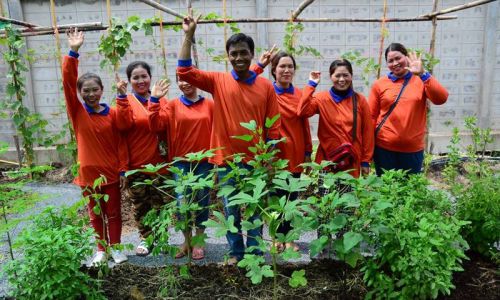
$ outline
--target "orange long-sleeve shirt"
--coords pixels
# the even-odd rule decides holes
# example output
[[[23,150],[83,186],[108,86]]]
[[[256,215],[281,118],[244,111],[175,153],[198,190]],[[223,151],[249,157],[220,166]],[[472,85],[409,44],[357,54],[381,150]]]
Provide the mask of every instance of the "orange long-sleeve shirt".
[[[285,137],[286,141],[278,144],[279,153],[278,157],[289,161],[287,169],[293,173],[299,173],[303,170],[299,165],[304,163],[306,155],[310,156],[312,152],[312,142],[308,117],[304,118],[297,116],[297,108],[302,95],[301,90],[293,86],[286,90],[280,89],[274,82],[273,87],[274,87],[279,107],[281,123],[280,130],[281,137]],[[250,69],[258,74],[262,74],[264,69],[258,65],[252,65]]]
[[[277,95],[281,120],[280,132],[281,136],[286,138],[286,142],[278,144],[279,152],[278,157],[289,160],[288,169],[290,172],[297,173],[302,172],[302,168],[298,165],[304,163],[306,154],[310,156],[312,152],[312,143],[308,118],[297,116],[297,110],[302,93],[299,89],[294,87],[292,93],[285,92]]]
[[[320,142],[315,161],[319,163],[326,158],[327,149],[334,149],[345,143],[352,143],[353,117],[353,108],[352,97],[347,98],[338,103],[334,101],[329,91],[325,91],[319,92],[313,95],[315,88],[311,86],[306,86],[303,90],[303,94],[298,106],[297,114],[302,117],[310,117],[319,113],[318,137]],[[356,140],[353,144],[353,150],[355,157],[353,176],[359,176],[359,171],[361,164],[370,162],[372,158],[374,147],[373,125],[371,120],[369,107],[365,97],[361,94],[357,93],[358,112],[356,136]]]
[[[89,113],[82,103],[78,100],[77,91],[78,65],[78,59],[70,56],[65,56],[63,63],[63,85],[68,115],[74,129],[78,151],[78,160],[80,164],[79,173],[74,182],[80,186],[91,186],[100,175],[104,175],[107,180],[106,185],[110,185],[119,181],[119,173],[123,168],[125,160],[128,156],[124,141],[121,136],[116,126],[116,116],[117,112],[115,108],[107,108],[101,113]]]
[[[210,148],[221,148],[215,151],[215,156],[208,161],[221,166],[228,157],[236,153],[245,153],[245,162],[254,155],[247,149],[252,144],[232,137],[249,134],[248,130],[242,127],[239,123],[254,120],[258,127],[265,128],[266,117],[270,119],[279,114],[279,110],[274,90],[270,82],[266,79],[259,77],[254,73],[252,78],[244,81],[235,79],[232,73],[208,72],[193,68],[189,60],[180,60],[177,70],[180,80],[186,81],[194,86],[212,94],[214,99],[214,106],[213,123]],[[271,128],[264,130],[264,138],[271,139],[279,139],[279,119]]]
[[[189,153],[210,149],[210,140],[212,125],[214,103],[212,99],[201,99],[196,102],[187,102],[187,106],[178,98],[169,101],[163,100],[159,102],[151,101],[148,108],[150,113],[149,116],[149,122],[151,129],[159,133],[167,131],[169,151],[168,159],[171,160],[175,157],[182,157]],[[159,103],[164,102],[164,104]]]
[[[437,105],[444,104],[448,97],[448,92],[435,78],[431,76],[424,81],[420,78],[412,75],[398,103],[395,108],[381,128],[376,138],[376,145],[387,150],[401,152],[416,152],[424,149],[424,138],[426,130],[426,120],[427,116],[426,99]],[[372,86],[369,97],[369,103],[371,114],[375,127],[379,124],[386,114],[399,93],[404,81],[403,77],[393,82],[387,75],[377,80]]]
[[[125,135],[129,153],[129,164],[128,168],[131,170],[141,168],[145,165],[150,164],[158,164],[164,161],[160,155],[158,145],[159,138],[157,134],[150,130],[148,115],[148,101],[142,103],[134,94],[129,94],[125,99],[117,98],[117,106],[118,110],[117,121],[117,126],[121,132]]]

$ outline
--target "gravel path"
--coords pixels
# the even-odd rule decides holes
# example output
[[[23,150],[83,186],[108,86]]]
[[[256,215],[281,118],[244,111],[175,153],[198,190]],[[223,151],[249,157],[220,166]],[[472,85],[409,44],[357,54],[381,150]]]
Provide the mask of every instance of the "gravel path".
[[[26,185],[26,189],[37,193],[43,197],[43,200],[37,203],[26,215],[35,215],[39,213],[47,206],[51,205],[56,206],[69,205],[73,204],[80,199],[81,195],[80,188],[72,184],[57,184],[31,183]],[[135,255],[135,246],[139,243],[139,233],[135,230],[122,235],[122,244],[132,244],[134,249],[125,251],[128,256],[128,263],[145,266],[160,266],[168,264],[185,264],[186,258],[174,260],[167,256],[162,255],[156,256],[139,257]],[[194,262],[198,264],[219,263],[224,262],[225,257],[229,249],[225,237],[215,238],[213,229],[209,228],[207,230],[208,237],[206,244],[205,259]],[[300,247],[301,257],[294,262],[309,262],[310,260],[308,249],[308,245],[310,241],[316,238],[316,233],[311,232],[303,235],[297,243]],[[0,268],[9,259],[7,239],[4,235],[0,247]],[[172,245],[180,245],[183,240],[182,233],[171,230],[171,241]],[[6,295],[8,287],[5,277],[0,272],[0,298]],[[11,235],[14,239],[27,224],[27,222],[21,222],[15,229],[11,230]],[[109,264],[111,268],[115,264],[111,262]],[[86,263],[88,264],[91,258]]]

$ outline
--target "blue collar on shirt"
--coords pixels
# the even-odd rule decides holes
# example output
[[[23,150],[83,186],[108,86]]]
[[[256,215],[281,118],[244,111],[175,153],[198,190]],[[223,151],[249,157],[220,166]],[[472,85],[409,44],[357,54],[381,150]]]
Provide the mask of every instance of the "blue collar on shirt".
[[[245,83],[250,85],[254,83],[257,77],[257,74],[253,71],[249,70],[249,72],[251,75],[251,76],[243,81]],[[234,70],[231,70],[231,74],[234,79],[234,80],[239,81],[240,79],[237,74]]]
[[[204,96],[198,95],[198,101],[194,102],[190,100],[183,95],[182,94],[179,98],[182,103],[187,106],[191,106],[192,105],[200,102],[204,100],[206,98],[202,97]]]
[[[148,101],[149,100],[141,96],[134,92],[133,91],[134,96],[143,104],[147,104]]]
[[[344,96],[339,95],[334,92],[333,87],[329,90],[330,95],[334,101],[335,103],[339,103],[343,101],[343,100],[352,96],[353,95],[353,91],[352,87],[350,87],[346,95]]]
[[[410,72],[406,72],[408,73],[404,75],[406,76],[401,77],[397,77],[391,72],[389,72],[387,76],[388,76],[388,77],[392,82],[396,82],[399,79],[410,79],[412,75],[412,73]]]
[[[292,84],[287,88],[285,89],[280,87],[276,85],[276,82],[273,82],[274,89],[276,93],[276,94],[281,95],[285,93],[294,94],[294,88]]]
[[[110,108],[107,104],[103,103],[98,104],[103,107],[104,107],[104,109],[98,113],[94,111],[92,107],[88,106],[85,102],[83,103],[86,110],[89,114],[97,114],[105,116],[109,114],[110,110]]]

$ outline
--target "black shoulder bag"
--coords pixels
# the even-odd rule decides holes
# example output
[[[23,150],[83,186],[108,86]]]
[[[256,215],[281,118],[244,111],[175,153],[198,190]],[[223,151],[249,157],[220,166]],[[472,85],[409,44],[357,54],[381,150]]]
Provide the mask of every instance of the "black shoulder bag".
[[[405,79],[405,80],[401,89],[395,100],[391,105],[391,106],[386,114],[382,120],[378,125],[375,130],[375,135],[376,137],[383,125],[391,114],[398,103],[403,92],[409,81],[409,79],[412,77]]]

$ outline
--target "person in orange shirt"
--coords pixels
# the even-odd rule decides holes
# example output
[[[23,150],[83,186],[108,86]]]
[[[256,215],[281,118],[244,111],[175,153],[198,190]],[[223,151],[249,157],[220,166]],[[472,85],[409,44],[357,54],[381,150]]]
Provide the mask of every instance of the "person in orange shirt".
[[[343,58],[332,62],[329,71],[333,86],[328,91],[324,91],[314,94],[315,88],[320,81],[320,72],[314,71],[310,72],[308,87],[305,87],[297,109],[298,116],[309,117],[319,113],[319,120],[318,133],[319,143],[315,161],[319,163],[325,159],[334,163],[330,171],[351,170],[352,175],[357,177],[361,174],[365,175],[369,174],[374,145],[373,128],[368,103],[363,95],[354,91],[352,85],[353,72],[351,63]]]
[[[280,130],[280,136],[286,138],[285,142],[277,144],[279,151],[278,156],[279,158],[288,160],[287,170],[290,171],[295,178],[299,178],[304,169],[299,164],[311,161],[312,145],[309,122],[307,117],[297,117],[297,108],[302,95],[301,90],[294,86],[293,83],[296,67],[296,63],[293,56],[283,51],[273,54],[272,48],[267,54],[266,52],[260,57],[258,65],[252,67],[258,74],[262,73],[268,62],[265,56],[270,56],[271,68],[271,73],[275,81],[273,84],[279,106],[281,123]],[[289,221],[284,220],[276,231],[285,235],[291,231],[291,225]],[[289,242],[284,245],[277,245],[278,250],[283,250],[290,247],[296,251],[300,250],[294,242]],[[296,192],[289,195],[279,191],[276,196],[287,196],[290,201],[297,199],[298,193]]]
[[[68,115],[74,129],[78,149],[79,173],[74,182],[82,188],[84,197],[89,197],[88,211],[91,223],[98,236],[99,241],[97,245],[98,250],[92,261],[92,265],[99,265],[107,260],[105,244],[112,246],[120,244],[122,227],[120,203],[120,178],[119,173],[128,155],[116,126],[116,110],[100,102],[103,92],[102,81],[98,75],[91,73],[86,73],[78,78],[78,51],[84,41],[83,32],[79,32],[77,28],[72,28],[67,32],[70,49],[69,55],[64,57],[63,64],[63,87]],[[111,249],[111,255],[116,263],[122,263],[128,259],[119,249]],[[93,190],[94,181],[101,176],[105,176],[105,183]],[[100,214],[95,214],[95,207],[99,200]],[[105,201],[98,194],[110,197]],[[83,105],[79,100],[78,93],[83,100]]]
[[[140,169],[149,164],[157,165],[166,161],[161,157],[159,149],[159,140],[166,139],[165,135],[161,136],[150,130],[148,118],[148,104],[151,98],[162,98],[168,91],[168,84],[164,81],[159,81],[153,88],[151,92],[151,67],[144,61],[135,61],[128,65],[126,71],[128,81],[132,87],[132,93],[127,95],[127,82],[117,79],[118,96],[116,101],[118,109],[118,127],[126,137],[129,155],[128,170]],[[144,240],[151,234],[151,228],[142,223],[144,216],[152,209],[158,209],[164,204],[164,197],[154,185],[136,185],[136,183],[157,178],[154,174],[140,172],[130,175],[124,188],[126,191],[125,195],[134,204],[134,217],[138,225],[141,241],[136,249],[136,256],[147,256],[151,249]]]
[[[172,161],[175,157],[183,157],[187,154],[196,152],[209,150],[213,115],[213,100],[199,95],[197,89],[185,81],[177,80],[178,86],[183,94],[179,97],[168,101],[166,105],[160,105],[160,100],[152,97],[149,106],[149,123],[151,130],[159,133],[168,134],[168,160]],[[202,223],[208,220],[208,206],[210,198],[210,190],[206,188],[197,192],[192,200],[196,201],[202,209],[196,212],[195,223],[196,230],[195,235],[200,236],[204,234],[205,227]],[[210,175],[213,165],[207,161],[192,163],[185,161],[177,161],[172,165],[182,170],[183,175],[193,169],[194,175],[204,178]],[[186,256],[189,250],[194,260],[204,259],[204,247],[191,247],[188,243],[191,239],[192,231],[183,232],[185,240],[175,257],[180,258]],[[185,196],[189,196],[193,191],[187,190],[176,196],[179,206]],[[175,180],[179,180],[178,175],[174,174]]]
[[[413,53],[408,54],[407,50],[401,43],[391,43],[385,51],[385,57],[390,73],[376,81],[372,86],[369,97],[369,103],[372,117],[375,127],[376,145],[374,155],[374,160],[377,174],[381,175],[385,170],[394,169],[407,170],[409,174],[420,173],[422,168],[427,116],[426,99],[437,105],[444,104],[448,97],[448,92],[431,74],[425,71],[420,57]]]
[[[254,55],[254,43],[252,38],[242,33],[231,36],[226,43],[226,52],[233,69],[230,73],[208,72],[193,68],[191,61],[191,45],[196,26],[196,20],[191,16],[186,16],[183,22],[183,28],[185,35],[179,57],[177,72],[180,80],[185,81],[199,88],[212,94],[214,98],[214,112],[210,148],[216,149],[215,154],[209,161],[219,166],[225,165],[225,161],[237,153],[244,153],[243,162],[240,166],[250,169],[250,166],[246,164],[253,156],[252,152],[248,149],[249,143],[231,137],[248,134],[247,130],[240,125],[241,122],[255,121],[258,127],[263,128],[263,139],[279,139],[279,120],[275,122],[271,128],[265,128],[265,118],[271,119],[280,114],[273,86],[267,79],[259,77],[256,73],[249,69]],[[228,206],[228,198],[223,196],[226,219],[234,215],[234,225],[238,229],[238,233],[227,232],[226,236],[230,247],[230,258],[228,263],[233,264],[237,261],[242,259],[245,252],[245,247],[241,230],[241,221],[240,208],[236,206]],[[247,247],[259,245],[256,237],[262,236],[262,227],[247,231]],[[223,178],[229,173],[229,167],[218,172],[218,178]],[[260,217],[256,214],[247,220],[252,222]],[[223,184],[234,185],[234,181],[230,180]]]

